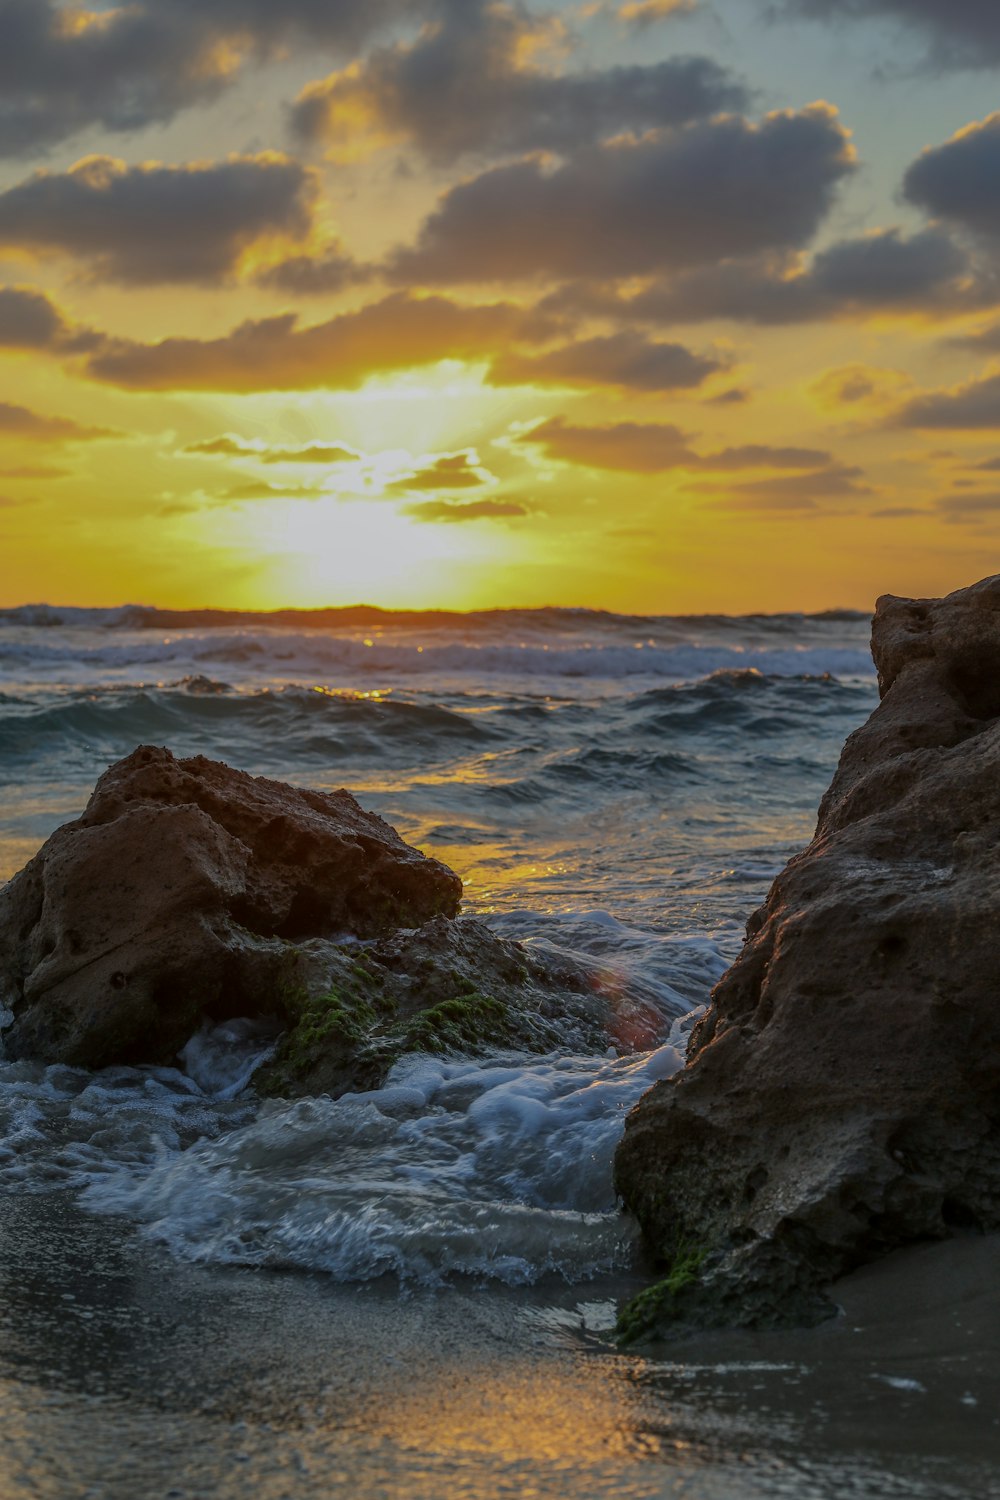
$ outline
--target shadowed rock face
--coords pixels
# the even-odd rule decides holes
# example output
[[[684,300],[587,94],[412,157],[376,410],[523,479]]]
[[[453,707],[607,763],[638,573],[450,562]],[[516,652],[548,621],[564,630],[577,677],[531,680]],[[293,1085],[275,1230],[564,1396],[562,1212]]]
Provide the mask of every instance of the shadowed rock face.
[[[458,911],[462,883],[449,869],[406,845],[386,823],[361,809],[349,794],[308,792],[244,773],[201,757],[179,761],[167,750],[143,746],[102,775],[82,818],[59,829],[24,870],[0,891],[0,997],[16,1016],[4,1039],[7,1054],[93,1067],[122,1062],[169,1062],[204,1014],[216,1019],[274,1011],[289,970],[291,941],[303,937],[371,937]]]
[[[790,862],[750,921],[743,953],[714,991],[710,1008],[693,1034],[685,1070],[647,1093],[630,1117],[615,1166],[619,1190],[663,1262],[707,1251],[699,1273],[674,1294],[654,1298],[654,1322],[780,1324],[833,1311],[819,1293],[823,1284],[902,1243],[973,1227],[1000,1229],[1000,576],[939,600],[879,599],[872,632],[882,702],[869,721],[848,739],[810,846]]]

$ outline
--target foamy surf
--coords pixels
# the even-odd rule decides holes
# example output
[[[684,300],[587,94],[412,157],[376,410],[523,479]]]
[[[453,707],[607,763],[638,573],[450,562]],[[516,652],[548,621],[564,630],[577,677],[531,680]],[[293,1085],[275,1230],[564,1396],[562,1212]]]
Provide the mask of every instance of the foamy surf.
[[[253,1122],[180,1152],[163,1148],[151,1167],[130,1165],[92,1181],[82,1200],[91,1210],[126,1214],[180,1257],[201,1261],[322,1271],[341,1281],[368,1280],[390,1272],[405,1280],[434,1284],[460,1272],[523,1285],[553,1271],[575,1281],[627,1264],[635,1244],[635,1227],[616,1210],[611,1161],[628,1111],[644,1090],[681,1067],[685,1022],[676,1023],[669,1043],[638,1059],[572,1057],[468,1059],[410,1057],[396,1065],[383,1088],[362,1094],[265,1104]]]

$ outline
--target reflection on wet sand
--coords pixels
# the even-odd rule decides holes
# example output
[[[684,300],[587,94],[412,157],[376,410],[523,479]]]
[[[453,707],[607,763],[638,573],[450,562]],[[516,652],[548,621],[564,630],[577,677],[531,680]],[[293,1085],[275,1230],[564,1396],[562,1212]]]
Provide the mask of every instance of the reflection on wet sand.
[[[401,1296],[394,1284],[344,1288],[317,1277],[215,1270],[174,1264],[113,1220],[90,1220],[59,1194],[6,1200],[0,1236],[0,1390],[5,1412],[0,1459],[0,1494],[58,1500],[79,1496],[92,1500],[198,1500],[253,1495],[261,1500],[309,1500],[342,1492],[372,1500],[491,1500],[496,1497],[722,1500],[840,1500],[844,1495],[882,1500],[990,1500],[1000,1492],[992,1462],[1000,1451],[1000,1318],[995,1299],[1000,1243],[979,1239],[913,1250],[844,1284],[845,1316],[824,1328],[796,1334],[714,1335],[627,1357],[613,1350],[606,1330],[624,1282],[517,1290],[468,1286]]]

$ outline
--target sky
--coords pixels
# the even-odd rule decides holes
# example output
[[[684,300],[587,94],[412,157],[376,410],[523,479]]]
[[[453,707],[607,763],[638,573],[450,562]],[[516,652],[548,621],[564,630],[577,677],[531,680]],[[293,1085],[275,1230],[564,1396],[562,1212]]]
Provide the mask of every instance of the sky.
[[[80,8],[54,0],[0,0],[0,602],[261,609],[369,603],[401,608],[579,606],[645,613],[868,609],[879,594],[938,595],[1000,569],[1000,7],[995,0],[523,0],[144,0]]]

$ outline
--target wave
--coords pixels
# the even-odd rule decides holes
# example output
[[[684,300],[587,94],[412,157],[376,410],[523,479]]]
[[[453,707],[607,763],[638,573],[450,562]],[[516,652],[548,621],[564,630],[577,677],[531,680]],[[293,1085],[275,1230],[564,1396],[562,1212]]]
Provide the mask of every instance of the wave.
[[[147,668],[193,675],[203,674],[288,680],[307,678],[324,684],[464,678],[550,683],[559,679],[612,683],[644,677],[674,683],[697,681],[721,672],[755,672],[765,676],[873,678],[874,671],[868,650],[850,646],[651,645],[640,642],[630,646],[584,643],[556,644],[512,643],[479,645],[453,641],[425,645],[299,633],[239,632],[171,637],[157,640],[134,634],[115,644],[82,644],[67,640],[0,640],[0,670],[7,680],[26,673],[39,673],[47,680],[86,680]]]
[[[810,623],[858,625],[868,622],[868,614],[849,610],[828,610],[810,614],[798,612],[740,615],[636,615],[586,608],[490,609],[464,612],[449,610],[395,610],[369,605],[308,609],[289,608],[272,611],[229,610],[212,608],[173,610],[138,603],[104,608],[89,608],[39,603],[0,609],[0,626],[170,630],[195,630],[225,628],[343,629],[358,626],[411,626],[424,629],[449,628],[523,627],[530,624],[557,630],[584,631],[611,627],[632,631],[656,626],[732,628],[743,629],[748,625],[797,633]]]
[[[81,750],[116,758],[140,743],[168,744],[178,753],[206,753],[295,780],[296,767],[452,767],[463,762],[468,776],[520,801],[543,798],[550,789],[586,782],[640,786],[655,779],[690,779],[703,774],[700,762],[719,732],[739,730],[756,750],[788,733],[814,736],[819,723],[860,712],[870,703],[870,685],[846,685],[832,677],[778,677],[726,672],[692,684],[664,686],[617,698],[612,705],[455,691],[433,702],[404,692],[369,695],[296,686],[247,690],[205,675],[189,676],[165,686],[113,685],[5,696],[0,721],[0,773],[46,756]]]

